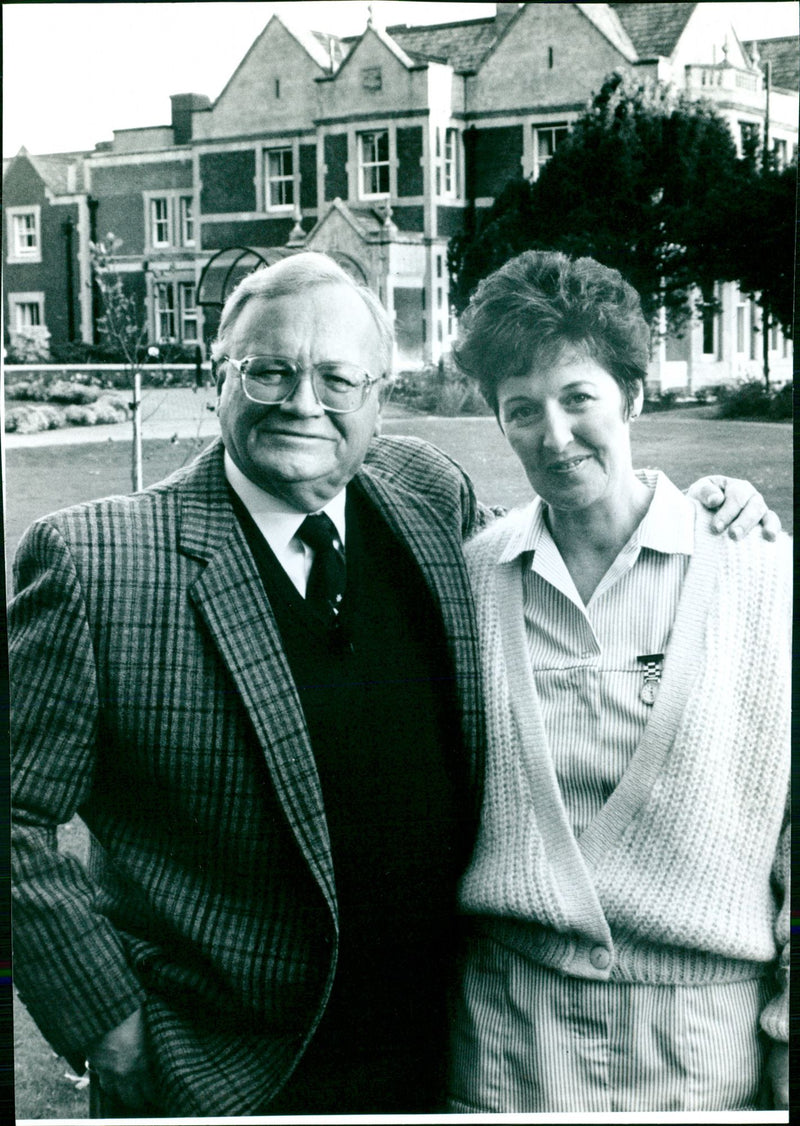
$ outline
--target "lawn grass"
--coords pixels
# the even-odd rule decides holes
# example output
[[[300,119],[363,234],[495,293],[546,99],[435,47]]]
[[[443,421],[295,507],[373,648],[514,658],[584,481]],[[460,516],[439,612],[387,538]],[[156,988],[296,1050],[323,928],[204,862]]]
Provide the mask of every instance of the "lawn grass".
[[[633,425],[634,464],[659,466],[682,488],[706,473],[716,472],[746,477],[756,485],[780,516],[787,531],[792,531],[792,434],[790,424],[720,421],[703,417],[702,412],[675,411],[643,416]],[[11,558],[22,533],[32,520],[65,505],[130,490],[130,443],[118,442],[14,449],[6,451],[6,527],[7,559]],[[385,434],[411,433],[435,443],[460,461],[471,475],[480,499],[509,506],[527,501],[531,492],[522,470],[491,418],[458,418],[411,417],[386,419]],[[15,1063],[18,1118],[59,1118],[88,1116],[87,1091],[76,1091],[74,1083],[64,1077],[69,1067],[52,1053],[21,1006],[15,1002]],[[144,483],[153,483],[182,465],[198,451],[193,440],[144,442]],[[67,829],[68,847],[82,848],[79,832],[70,841]]]

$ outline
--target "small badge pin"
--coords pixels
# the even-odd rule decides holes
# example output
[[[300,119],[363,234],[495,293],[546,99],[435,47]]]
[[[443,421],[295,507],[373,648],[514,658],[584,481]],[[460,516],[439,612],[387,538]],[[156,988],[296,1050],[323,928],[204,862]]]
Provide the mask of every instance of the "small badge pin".
[[[636,656],[636,660],[643,668],[643,680],[640,692],[640,698],[647,706],[652,706],[656,699],[657,691],[661,677],[664,655],[663,653]]]

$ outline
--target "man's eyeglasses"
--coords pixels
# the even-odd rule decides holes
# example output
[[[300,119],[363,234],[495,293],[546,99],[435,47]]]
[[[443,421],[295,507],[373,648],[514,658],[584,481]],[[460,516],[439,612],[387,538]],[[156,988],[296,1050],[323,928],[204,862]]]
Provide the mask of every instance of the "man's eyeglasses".
[[[240,375],[243,392],[248,399],[259,404],[280,405],[292,397],[305,369],[290,358],[274,355],[247,356],[240,360],[224,355],[222,360],[231,364]],[[318,402],[327,412],[343,414],[356,411],[362,407],[372,386],[381,381],[357,365],[341,361],[315,363],[310,369],[313,389]]]

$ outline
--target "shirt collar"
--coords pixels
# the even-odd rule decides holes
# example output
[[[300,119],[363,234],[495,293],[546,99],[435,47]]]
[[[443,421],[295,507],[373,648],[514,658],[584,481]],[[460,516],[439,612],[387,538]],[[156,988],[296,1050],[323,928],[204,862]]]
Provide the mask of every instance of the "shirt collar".
[[[694,529],[695,511],[693,503],[659,470],[637,470],[637,476],[654,491],[649,508],[631,539],[641,547],[667,554],[692,554],[694,546]],[[498,564],[509,563],[525,552],[535,552],[544,536],[550,538],[545,519],[545,505],[538,496],[533,502],[524,508],[512,511],[508,518],[511,529],[506,545],[498,560]]]
[[[224,456],[224,470],[228,482],[239,497],[270,546],[279,555],[285,551],[308,513],[299,511],[287,502],[269,493],[250,480],[236,465],[226,450]],[[342,544],[345,545],[345,510],[346,490],[343,489],[320,509],[314,511],[326,513],[334,524]]]

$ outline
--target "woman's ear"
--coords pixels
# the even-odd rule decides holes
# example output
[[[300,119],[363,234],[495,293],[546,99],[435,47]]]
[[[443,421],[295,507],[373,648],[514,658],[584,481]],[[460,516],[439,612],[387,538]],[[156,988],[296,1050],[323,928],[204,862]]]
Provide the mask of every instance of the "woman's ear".
[[[634,398],[629,411],[628,418],[630,420],[636,419],[641,413],[643,407],[644,397],[644,391],[642,383],[639,382],[637,391]]]

